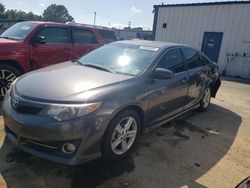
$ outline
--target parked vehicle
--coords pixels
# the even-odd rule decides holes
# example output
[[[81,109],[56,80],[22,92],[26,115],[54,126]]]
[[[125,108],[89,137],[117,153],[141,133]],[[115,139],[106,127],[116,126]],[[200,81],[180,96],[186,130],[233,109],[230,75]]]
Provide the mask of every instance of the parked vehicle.
[[[196,49],[183,45],[151,41],[120,41],[106,45],[91,52],[74,62],[69,61],[34,71],[22,76],[14,82],[4,98],[3,107],[3,115],[7,137],[21,149],[33,155],[60,163],[71,165],[79,164],[93,159],[102,156],[108,159],[120,159],[127,155],[133,148],[139,134],[147,132],[165,123],[190,110],[197,108],[201,111],[205,111],[209,106],[210,98],[215,96],[220,84],[218,67]]]
[[[113,31],[103,27],[96,27],[88,25],[69,23],[69,24],[46,22],[25,21],[16,24],[4,32],[0,37],[0,97],[3,97],[9,88],[11,84],[16,78],[22,74],[35,69],[70,60],[77,59],[83,55],[101,46],[106,43],[112,42],[117,40]]]

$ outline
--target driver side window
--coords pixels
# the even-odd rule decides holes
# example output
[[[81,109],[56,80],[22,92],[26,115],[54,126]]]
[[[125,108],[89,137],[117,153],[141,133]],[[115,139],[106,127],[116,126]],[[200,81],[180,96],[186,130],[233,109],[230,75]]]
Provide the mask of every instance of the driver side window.
[[[184,65],[182,56],[181,52],[179,48],[175,48],[177,49],[173,49],[167,50],[167,51],[161,59],[157,66],[157,68],[162,68],[167,69],[173,71],[173,73],[178,73],[184,71]]]
[[[70,30],[68,28],[52,27],[44,27],[46,28],[42,28],[37,35],[42,36],[46,38],[46,44],[67,44],[71,43],[70,36]]]

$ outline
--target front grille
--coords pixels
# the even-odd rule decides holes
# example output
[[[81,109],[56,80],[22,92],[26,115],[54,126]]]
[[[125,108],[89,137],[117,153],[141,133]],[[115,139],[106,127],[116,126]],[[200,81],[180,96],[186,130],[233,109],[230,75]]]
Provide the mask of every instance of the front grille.
[[[42,108],[28,106],[22,105],[17,106],[16,108],[14,108],[16,112],[24,114],[28,114],[35,115],[39,113],[40,111],[41,113]]]
[[[31,104],[24,102],[21,98],[17,96],[12,93],[11,98],[11,105],[14,110],[19,113],[26,114],[36,115],[37,114],[42,111],[42,108],[40,107],[34,106]]]

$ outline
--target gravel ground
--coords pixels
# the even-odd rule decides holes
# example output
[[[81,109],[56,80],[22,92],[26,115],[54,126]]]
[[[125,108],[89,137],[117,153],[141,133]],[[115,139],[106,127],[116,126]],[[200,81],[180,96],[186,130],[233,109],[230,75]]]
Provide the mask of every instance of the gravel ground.
[[[188,113],[174,121],[163,126],[147,134],[140,137],[135,150],[130,156],[123,160],[114,162],[106,162],[99,159],[83,165],[75,167],[70,167],[61,165],[31,156],[17,150],[13,146],[4,136],[2,117],[0,117],[0,187],[21,188],[57,188],[82,187],[80,188],[101,187],[105,188],[122,187],[152,187],[156,188],[175,187],[235,187],[237,184],[250,175],[250,84],[238,80],[224,79],[216,99],[212,99],[212,103],[207,112],[201,113],[194,111]]]

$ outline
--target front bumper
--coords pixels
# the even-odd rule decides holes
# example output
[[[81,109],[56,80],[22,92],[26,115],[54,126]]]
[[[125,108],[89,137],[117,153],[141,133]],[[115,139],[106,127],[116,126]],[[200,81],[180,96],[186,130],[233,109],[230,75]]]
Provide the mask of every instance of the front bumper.
[[[8,92],[3,102],[3,116],[5,127],[7,137],[20,149],[32,155],[40,157],[49,160],[68,165],[77,165],[101,156],[101,141],[105,128],[105,118],[99,118],[96,114],[92,114],[73,120],[63,122],[59,122],[51,118],[34,115],[18,113],[13,108],[11,104],[11,98]],[[71,154],[64,154],[61,148],[64,143],[73,143],[76,147],[76,151]]]

